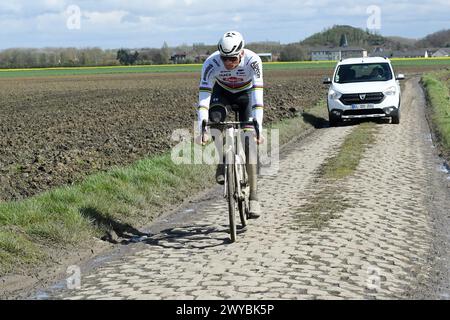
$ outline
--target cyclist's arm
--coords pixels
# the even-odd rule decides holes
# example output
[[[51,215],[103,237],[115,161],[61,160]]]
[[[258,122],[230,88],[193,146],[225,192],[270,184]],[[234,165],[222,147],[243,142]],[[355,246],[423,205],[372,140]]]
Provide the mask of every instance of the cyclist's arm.
[[[253,70],[253,85],[251,97],[252,101],[251,100],[252,106],[252,114],[253,118],[257,120],[258,124],[259,124],[260,132],[262,132],[263,115],[264,105],[264,97],[263,95],[264,89],[262,62],[260,58],[256,57],[254,62],[250,62]]]
[[[201,131],[202,120],[208,120],[210,101],[211,99],[212,89],[215,82],[215,68],[212,62],[208,59],[204,64],[202,70],[201,79],[199,87],[199,99],[197,108],[198,122],[200,133]]]

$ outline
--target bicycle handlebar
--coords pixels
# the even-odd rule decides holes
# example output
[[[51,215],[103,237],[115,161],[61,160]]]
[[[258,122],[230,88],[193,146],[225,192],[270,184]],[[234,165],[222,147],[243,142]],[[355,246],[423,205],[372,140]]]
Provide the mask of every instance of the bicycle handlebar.
[[[255,128],[257,140],[260,140],[260,134],[259,125],[256,119],[253,119],[253,121],[245,121],[241,122],[237,121],[221,122],[208,122],[205,120],[202,121],[202,135],[206,132],[206,128],[207,126],[212,127],[216,127],[220,128],[233,126],[240,126],[251,125]]]

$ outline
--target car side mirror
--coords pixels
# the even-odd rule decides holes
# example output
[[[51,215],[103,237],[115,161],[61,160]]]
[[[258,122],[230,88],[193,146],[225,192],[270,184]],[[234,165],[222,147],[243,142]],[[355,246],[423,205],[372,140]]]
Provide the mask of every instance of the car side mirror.
[[[323,79],[323,84],[331,84],[332,82],[330,78],[328,77]]]
[[[404,80],[405,78],[404,74],[398,74],[396,78],[396,80]]]

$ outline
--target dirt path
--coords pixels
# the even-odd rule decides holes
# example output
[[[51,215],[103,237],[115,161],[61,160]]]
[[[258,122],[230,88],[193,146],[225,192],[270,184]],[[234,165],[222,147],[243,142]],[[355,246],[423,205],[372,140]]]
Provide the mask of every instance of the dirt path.
[[[257,220],[252,220],[247,231],[238,235],[238,243],[227,244],[227,208],[217,189],[210,197],[156,223],[151,231],[155,235],[140,243],[130,246],[127,253],[113,257],[93,268],[82,268],[81,289],[72,290],[53,288],[40,293],[40,297],[72,299],[271,299],[328,299],[449,298],[448,220],[449,196],[444,177],[437,170],[439,161],[434,155],[424,112],[424,98],[416,78],[407,82],[403,95],[403,112],[401,125],[377,124],[376,144],[367,150],[354,175],[341,182],[339,189],[350,206],[318,229],[301,222],[305,214],[300,207],[325,186],[322,180],[316,178],[318,168],[328,158],[337,152],[344,139],[356,126],[321,129],[305,140],[291,145],[280,161],[280,171],[275,177],[261,177],[260,191],[265,216]]]

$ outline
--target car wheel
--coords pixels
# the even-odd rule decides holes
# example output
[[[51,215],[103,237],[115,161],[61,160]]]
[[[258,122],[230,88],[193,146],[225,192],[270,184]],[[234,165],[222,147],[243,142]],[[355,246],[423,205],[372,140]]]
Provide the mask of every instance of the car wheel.
[[[332,127],[338,126],[340,122],[340,119],[331,113],[329,111],[329,126]]]
[[[396,113],[392,115],[391,120],[392,118],[391,123],[394,124],[399,124],[400,122],[400,109],[398,109]]]

